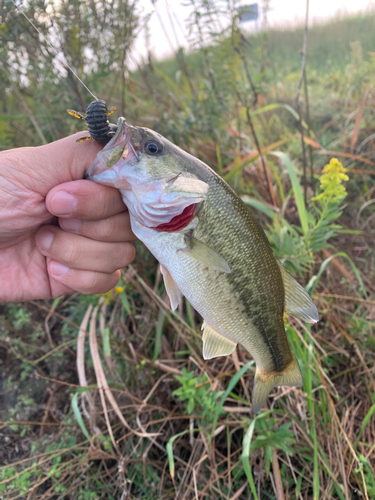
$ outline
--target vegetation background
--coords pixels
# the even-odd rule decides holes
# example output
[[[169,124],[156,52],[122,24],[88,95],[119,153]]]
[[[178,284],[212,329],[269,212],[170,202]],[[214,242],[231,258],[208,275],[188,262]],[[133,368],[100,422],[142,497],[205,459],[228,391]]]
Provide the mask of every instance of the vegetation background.
[[[0,9],[0,148],[41,145],[77,131],[83,124],[67,115],[66,108],[84,111],[91,99],[74,76],[57,61],[63,57],[93,92],[133,123],[153,128],[210,165],[225,178],[249,206],[266,231],[277,256],[312,295],[322,318],[313,328],[286,316],[287,335],[303,370],[304,388],[278,388],[258,416],[251,415],[251,389],[255,364],[241,346],[232,356],[204,362],[201,355],[200,318],[186,301],[175,314],[171,312],[156,261],[140,243],[135,263],[123,270],[121,285],[104,296],[82,296],[75,294],[51,301],[0,305],[0,498],[7,499],[278,499],[375,499],[375,381],[374,364],[375,286],[374,282],[375,244],[374,180],[375,152],[375,12],[335,20],[308,29],[306,66],[300,63],[305,29],[267,30],[246,38],[238,21],[235,1],[186,0],[193,8],[189,24],[190,51],[176,50],[172,59],[158,62],[152,54],[142,63],[133,59],[132,46],[139,30],[148,28],[138,0],[82,1],[78,0],[17,2],[57,50],[59,58],[9,0],[3,0]],[[160,18],[171,41],[178,26]],[[224,29],[217,14],[220,7],[230,21]],[[260,6],[267,11],[270,2],[263,0]],[[322,168],[330,164],[322,180]]]

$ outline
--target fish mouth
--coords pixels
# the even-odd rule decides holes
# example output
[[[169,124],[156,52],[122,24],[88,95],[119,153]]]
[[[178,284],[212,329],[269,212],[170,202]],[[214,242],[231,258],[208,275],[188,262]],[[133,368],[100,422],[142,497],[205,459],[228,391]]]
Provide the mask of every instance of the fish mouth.
[[[115,134],[105,147],[98,153],[96,158],[92,163],[84,175],[84,179],[89,180],[120,189],[129,189],[131,185],[124,179],[124,167],[131,167],[138,163],[139,159],[139,147],[137,147],[132,139],[132,132],[136,130],[132,125],[128,124],[124,118],[120,117],[117,123],[117,130]]]

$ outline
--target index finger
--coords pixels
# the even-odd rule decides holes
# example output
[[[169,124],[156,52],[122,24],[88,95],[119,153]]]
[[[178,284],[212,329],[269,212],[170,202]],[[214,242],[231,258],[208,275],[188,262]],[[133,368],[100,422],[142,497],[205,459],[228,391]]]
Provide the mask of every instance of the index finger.
[[[114,188],[97,184],[91,181],[82,179],[61,184],[51,189],[46,196],[46,208],[51,214],[61,218],[73,218],[83,220],[97,220],[104,219],[125,211],[126,207],[122,200],[119,190]]]

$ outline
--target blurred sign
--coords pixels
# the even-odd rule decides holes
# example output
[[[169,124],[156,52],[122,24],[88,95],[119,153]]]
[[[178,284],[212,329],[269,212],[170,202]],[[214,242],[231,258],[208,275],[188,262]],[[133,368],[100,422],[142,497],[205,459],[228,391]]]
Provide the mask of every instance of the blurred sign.
[[[258,18],[258,4],[256,3],[257,4],[252,4],[244,6],[239,7],[236,9],[240,17],[239,18],[240,23],[252,20],[257,20]]]

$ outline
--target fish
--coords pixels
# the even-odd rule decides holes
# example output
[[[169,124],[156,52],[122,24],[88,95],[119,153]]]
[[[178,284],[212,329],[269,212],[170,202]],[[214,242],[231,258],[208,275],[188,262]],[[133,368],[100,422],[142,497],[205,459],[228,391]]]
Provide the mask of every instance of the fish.
[[[115,135],[97,156],[86,173],[85,178],[120,190],[122,198],[129,211],[132,231],[159,261],[171,307],[175,311],[184,295],[203,319],[203,357],[207,360],[220,356],[228,356],[240,344],[250,353],[256,364],[252,397],[252,409],[255,414],[260,411],[275,386],[302,386],[303,380],[298,361],[291,351],[284,327],[284,313],[312,324],[320,320],[317,308],[306,291],[277,260],[264,231],[242,200],[222,178],[205,163],[184,151],[153,130],[132,125],[120,116]]]

